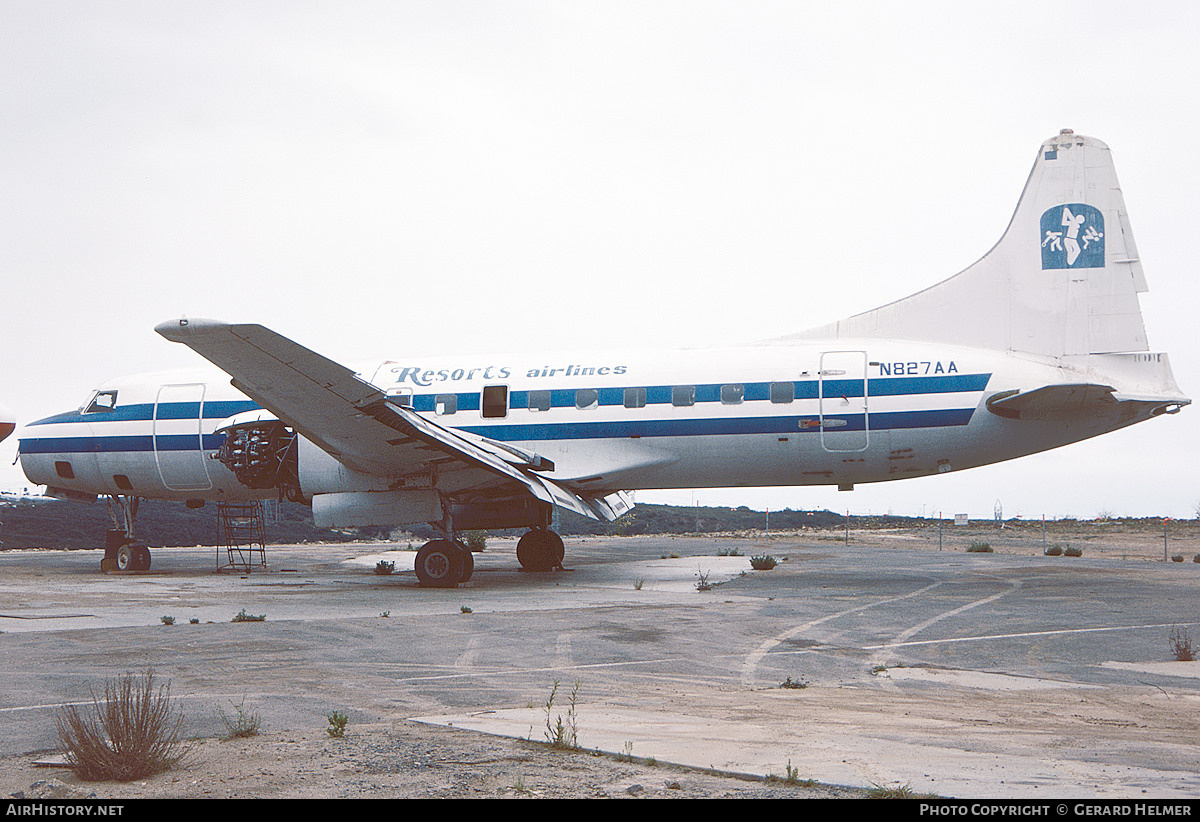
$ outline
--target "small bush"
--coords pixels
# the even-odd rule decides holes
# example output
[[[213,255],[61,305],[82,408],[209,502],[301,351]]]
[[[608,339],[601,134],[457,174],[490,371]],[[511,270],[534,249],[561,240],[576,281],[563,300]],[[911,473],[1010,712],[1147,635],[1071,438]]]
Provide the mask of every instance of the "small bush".
[[[186,756],[178,741],[183,716],[175,710],[170,699],[169,684],[156,688],[153,672],[149,671],[139,678],[129,674],[105,684],[103,700],[93,694],[91,712],[85,716],[73,705],[62,706],[56,718],[57,737],[68,762],[81,779],[87,781],[110,780],[126,782],[164,772],[179,763]]]
[[[395,566],[394,562],[380,560],[374,568],[374,573],[378,575],[391,575],[394,571]]]
[[[231,621],[235,623],[246,622],[261,622],[265,621],[266,617],[265,615],[251,615],[246,613],[245,609],[242,609]]]
[[[1172,555],[1172,561],[1182,563],[1184,559],[1183,555]]]
[[[989,543],[976,541],[970,544],[967,549],[968,552],[989,553],[994,552]]]
[[[463,538],[462,542],[471,552],[480,552],[485,550],[486,544],[486,531],[473,530],[466,533]]]
[[[1082,556],[1082,549],[1074,546],[1069,546],[1064,549],[1064,555],[1068,557],[1078,557]]]
[[[1063,553],[1063,549],[1061,545],[1055,544],[1046,550],[1046,556],[1061,556]]]
[[[1193,558],[1193,562],[1196,563],[1200,563],[1200,554],[1196,554]]]
[[[751,565],[754,570],[770,570],[777,566],[777,560],[772,555],[758,555],[751,557]]]
[[[1195,661],[1195,653],[1190,636],[1186,629],[1177,628],[1173,628],[1170,637],[1170,642],[1173,658],[1178,661]]]
[[[346,726],[348,722],[348,718],[346,714],[336,711],[326,716],[330,726],[326,729],[329,736],[335,738],[340,738],[344,737]]]
[[[793,680],[789,675],[779,687],[785,689],[804,689],[809,686],[809,682],[801,679]]]
[[[546,715],[546,728],[545,735],[546,741],[556,748],[578,749],[577,705],[578,695],[581,685],[581,681],[577,679],[569,697],[568,712],[565,720],[561,713],[552,722],[552,711],[554,702],[560,683],[556,680],[553,685],[550,695],[543,707]]]
[[[169,626],[174,625],[176,619],[172,616],[167,616],[165,615],[160,618],[162,623],[163,624]]]
[[[256,712],[249,712],[244,709],[244,698],[238,705],[231,702],[236,714],[231,718],[222,710],[219,715],[227,730],[225,741],[237,738],[246,738],[257,735],[261,726],[261,718]]]

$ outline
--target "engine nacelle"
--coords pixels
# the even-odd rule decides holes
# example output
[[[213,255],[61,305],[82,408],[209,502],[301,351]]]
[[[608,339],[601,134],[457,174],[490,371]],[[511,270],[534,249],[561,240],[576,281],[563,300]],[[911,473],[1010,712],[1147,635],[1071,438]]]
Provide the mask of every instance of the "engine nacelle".
[[[297,435],[273,414],[263,409],[235,415],[225,420],[215,431],[225,437],[216,454],[217,459],[232,472],[240,483],[251,489],[262,490],[278,487],[287,498],[296,501],[302,498],[298,476],[298,460]]]
[[[440,522],[444,515],[439,493],[431,489],[401,489],[390,491],[364,492],[348,492],[317,494],[312,497],[312,509],[315,526],[323,528],[384,525],[400,525],[418,522]]]

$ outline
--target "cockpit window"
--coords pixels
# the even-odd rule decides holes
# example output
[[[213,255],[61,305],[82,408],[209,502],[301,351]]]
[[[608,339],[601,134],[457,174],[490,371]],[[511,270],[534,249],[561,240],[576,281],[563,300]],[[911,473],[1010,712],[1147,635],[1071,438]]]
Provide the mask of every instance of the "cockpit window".
[[[117,400],[117,390],[108,390],[106,391],[98,391],[92,398],[85,409],[85,413],[102,412],[111,412],[116,408]]]

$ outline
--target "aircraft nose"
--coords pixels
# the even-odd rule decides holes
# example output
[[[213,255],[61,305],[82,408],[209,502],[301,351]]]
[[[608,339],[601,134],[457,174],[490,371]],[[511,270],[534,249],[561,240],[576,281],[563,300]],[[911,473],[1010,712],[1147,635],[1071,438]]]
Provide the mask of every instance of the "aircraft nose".
[[[16,426],[15,415],[4,405],[0,404],[0,442],[14,431]]]

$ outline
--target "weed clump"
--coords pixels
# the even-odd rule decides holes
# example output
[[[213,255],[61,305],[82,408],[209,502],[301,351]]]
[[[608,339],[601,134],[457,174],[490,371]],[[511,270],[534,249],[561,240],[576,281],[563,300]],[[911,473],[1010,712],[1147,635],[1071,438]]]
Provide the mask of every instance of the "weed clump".
[[[777,561],[772,555],[757,555],[751,557],[751,565],[754,570],[770,570],[777,566]]]
[[[967,552],[984,553],[993,553],[993,550],[989,543],[980,541],[976,541],[971,543],[966,550]]]
[[[1172,654],[1175,660],[1180,661],[1195,661],[1195,651],[1189,634],[1186,629],[1176,627],[1172,629],[1170,637],[1170,643]]]
[[[228,716],[224,711],[219,712],[220,717],[227,730],[227,735],[223,737],[226,741],[238,738],[248,738],[258,734],[261,726],[261,717],[256,712],[244,710],[244,698],[240,704],[229,703],[234,707],[235,713],[233,717]]]
[[[380,560],[374,568],[374,573],[378,575],[391,575],[394,571],[395,566],[394,562],[382,560]]]
[[[153,671],[140,676],[128,675],[105,683],[103,699],[93,694],[91,712],[81,713],[76,705],[62,706],[56,718],[57,736],[67,761],[81,779],[87,781],[113,780],[127,782],[166,771],[178,764],[187,753],[180,747],[179,734],[183,718],[172,706],[168,685],[156,687]]]
[[[345,729],[348,722],[348,718],[346,714],[335,711],[328,715],[327,719],[329,726],[326,730],[329,736],[333,738],[342,738],[345,734]]]
[[[249,615],[243,608],[231,621],[235,623],[248,622],[264,622],[266,618],[266,614],[260,615]]]
[[[578,732],[576,707],[581,680],[576,681],[569,697],[568,710],[565,720],[561,713],[552,721],[552,711],[554,702],[560,684],[556,679],[549,697],[543,707],[546,715],[546,725],[545,738],[554,748],[578,749]]]

